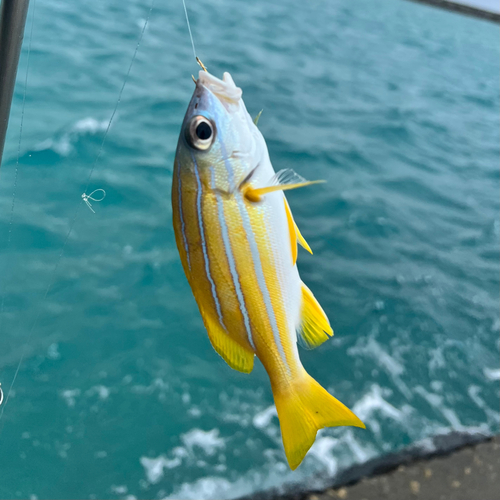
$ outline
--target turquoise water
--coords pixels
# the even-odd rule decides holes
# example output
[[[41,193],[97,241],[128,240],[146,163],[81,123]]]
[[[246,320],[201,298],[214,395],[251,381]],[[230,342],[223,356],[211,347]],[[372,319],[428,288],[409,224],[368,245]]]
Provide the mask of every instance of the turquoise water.
[[[365,420],[368,430],[341,428],[322,431],[306,460],[294,474],[286,467],[268,379],[259,362],[250,376],[231,371],[211,348],[178,258],[171,223],[170,190],[173,158],[180,125],[193,89],[191,74],[196,71],[180,0],[157,3],[89,188],[105,188],[106,200],[95,204],[95,215],[82,204],[59,266],[54,271],[149,8],[146,1],[66,2],[47,0],[36,5],[13,223],[9,226],[27,51],[23,50],[0,183],[0,290],[5,300],[0,326],[0,383],[8,389],[23,351],[26,355],[0,423],[0,498],[233,498],[266,488],[300,481],[312,485],[348,466],[451,430],[498,433],[499,329],[499,26],[404,1],[311,1],[263,2],[192,0],[188,2],[198,54],[216,76],[228,70],[242,90],[251,115],[264,108],[260,123],[275,169],[292,168],[309,179],[326,179],[329,183],[290,193],[289,200],[297,222],[315,254],[299,251],[299,271],[329,315],[336,334],[330,342],[301,356],[307,371]],[[46,300],[42,300],[49,283],[55,282]]]

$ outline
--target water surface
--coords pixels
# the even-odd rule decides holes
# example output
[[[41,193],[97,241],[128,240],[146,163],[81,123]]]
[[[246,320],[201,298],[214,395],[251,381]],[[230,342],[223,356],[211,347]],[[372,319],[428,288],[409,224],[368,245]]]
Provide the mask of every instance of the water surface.
[[[191,74],[196,72],[181,2],[157,2],[89,189],[106,189],[105,201],[94,204],[95,215],[82,204],[62,258],[58,260],[149,9],[148,1],[90,0],[85,4],[48,0],[36,6],[13,221],[9,226],[28,44],[23,50],[0,184],[0,291],[5,299],[0,325],[0,383],[8,389],[23,351],[26,355],[0,425],[1,498],[229,498],[296,481],[318,481],[316,474],[324,475],[450,430],[498,433],[499,329],[499,50],[497,25],[405,1],[188,1],[198,53],[213,74],[231,71],[252,116],[265,109],[259,123],[276,169],[292,168],[309,179],[326,179],[329,183],[290,193],[288,198],[298,224],[315,254],[299,250],[299,271],[331,319],[336,337],[313,352],[300,351],[306,370],[366,421],[367,430],[343,428],[323,430],[302,466],[292,474],[286,465],[268,379],[259,362],[250,376],[230,370],[211,347],[179,261],[171,223],[170,189],[173,159],[180,125],[193,89]]]

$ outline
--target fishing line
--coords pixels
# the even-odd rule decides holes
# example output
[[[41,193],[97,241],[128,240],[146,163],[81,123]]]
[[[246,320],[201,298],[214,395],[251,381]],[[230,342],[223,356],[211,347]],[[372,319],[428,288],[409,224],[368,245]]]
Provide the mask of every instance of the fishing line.
[[[191,42],[193,51],[194,58],[198,61],[198,58],[196,54],[195,46],[193,38],[188,14],[186,6],[185,0],[182,0],[188,29]]]
[[[192,34],[190,23],[186,6],[185,1],[186,0],[182,0],[183,3],[186,20],[189,33],[193,51],[193,54],[196,61],[202,69],[207,73],[207,69],[200,59],[196,54],[195,46]],[[194,76],[192,74],[192,78],[196,85],[196,80]]]
[[[88,176],[86,186],[71,222],[60,252],[52,273],[52,278],[45,290],[42,300],[40,304],[40,308],[29,332],[27,341],[24,344],[20,358],[12,381],[6,395],[4,403],[0,411],[0,421],[1,421],[8,402],[25,356],[27,347],[30,343],[33,332],[37,325],[42,312],[42,307],[55,281],[55,276],[57,271],[69,239],[72,232],[82,205],[82,201],[95,213],[88,200],[98,201],[102,201],[105,195],[105,191],[101,189],[97,189],[88,195],[86,193],[90,184],[95,168],[103,150],[104,144],[119,105],[121,101],[122,95],[129,77],[141,43],[152,13],[156,0],[152,0],[148,13],[139,37],[129,66],[127,71],[113,111],[109,121],[102,141],[95,160]],[[101,199],[92,198],[92,194],[102,190],[103,195]],[[0,434],[3,429],[3,424],[0,428]]]
[[[152,0],[147,16],[142,29],[136,46],[121,88],[113,111],[109,121],[100,147],[88,177],[86,188],[83,194],[87,197],[86,192],[88,188],[95,168],[103,150],[104,144],[106,139],[116,112],[121,101],[122,95],[129,77],[132,67],[134,63],[147,26],[156,0]]]

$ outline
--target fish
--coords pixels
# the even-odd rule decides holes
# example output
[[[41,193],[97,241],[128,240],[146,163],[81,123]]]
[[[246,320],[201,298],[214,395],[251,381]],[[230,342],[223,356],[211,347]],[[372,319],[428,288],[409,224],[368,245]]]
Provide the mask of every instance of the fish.
[[[182,124],[175,155],[172,182],[173,227],[182,265],[200,312],[212,346],[231,368],[249,374],[253,369],[255,355],[261,361],[269,377],[280,426],[285,455],[292,471],[298,467],[314,442],[318,429],[335,426],[352,426],[365,428],[363,422],[308,374],[300,361],[297,343],[308,349],[316,348],[334,334],[327,316],[309,288],[301,280],[297,267],[298,243],[312,253],[295,222],[284,191],[312,185],[320,181],[308,181],[289,168],[274,172],[263,135],[248,113],[242,98],[242,90],[237,87],[229,73],[224,73],[222,80],[203,70],[195,81],[196,85]]]

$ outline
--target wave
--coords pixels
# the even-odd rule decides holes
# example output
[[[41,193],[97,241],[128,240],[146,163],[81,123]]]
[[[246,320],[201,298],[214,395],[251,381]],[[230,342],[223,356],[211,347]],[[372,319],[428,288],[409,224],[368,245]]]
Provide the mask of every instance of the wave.
[[[53,138],[48,138],[34,146],[32,152],[48,151],[52,151],[63,157],[69,156],[74,149],[74,145],[82,136],[92,136],[105,132],[109,124],[109,120],[104,120],[100,121],[92,117],[87,117],[77,121],[66,131],[59,131]]]

